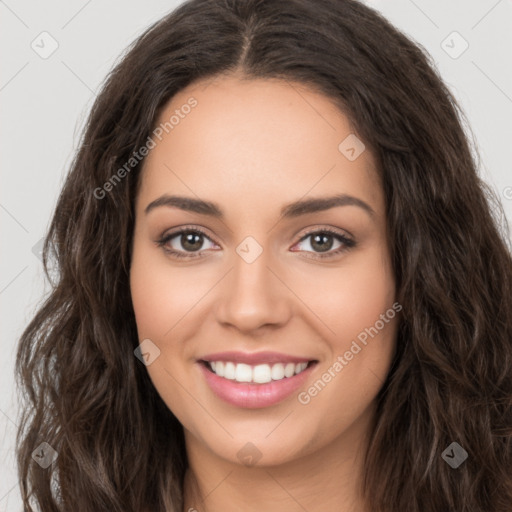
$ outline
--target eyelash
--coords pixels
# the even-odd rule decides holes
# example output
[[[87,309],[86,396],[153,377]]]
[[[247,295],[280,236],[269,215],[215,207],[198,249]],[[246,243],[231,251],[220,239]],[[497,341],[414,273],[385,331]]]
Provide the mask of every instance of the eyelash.
[[[198,250],[196,253],[189,253],[170,249],[165,246],[169,241],[178,236],[187,233],[200,234],[212,241],[210,236],[198,227],[186,227],[162,236],[156,242],[157,246],[162,248],[165,252],[176,258],[193,259],[204,257]],[[336,231],[329,228],[316,229],[306,232],[297,243],[302,242],[312,235],[317,234],[327,234],[331,235],[340,241],[343,245],[334,251],[323,254],[318,252],[314,257],[308,256],[309,258],[318,259],[323,259],[333,257],[356,246],[356,242]]]

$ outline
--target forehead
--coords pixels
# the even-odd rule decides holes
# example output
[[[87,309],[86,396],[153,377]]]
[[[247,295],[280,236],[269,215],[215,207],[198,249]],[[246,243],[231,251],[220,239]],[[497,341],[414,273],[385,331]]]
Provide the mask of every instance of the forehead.
[[[373,156],[369,150],[363,150],[355,160],[347,158],[347,145],[355,148],[358,153],[363,148],[347,118],[329,98],[301,84],[278,80],[244,79],[234,76],[223,76],[193,84],[176,94],[161,112],[156,128],[160,127],[159,138],[153,137],[156,144],[145,160],[139,197],[150,200],[163,193],[183,193],[207,198],[214,196],[220,202],[227,202],[233,206],[257,207],[262,204],[270,208],[272,202],[279,204],[308,195],[343,193],[363,196],[378,210],[383,209],[383,198]]]

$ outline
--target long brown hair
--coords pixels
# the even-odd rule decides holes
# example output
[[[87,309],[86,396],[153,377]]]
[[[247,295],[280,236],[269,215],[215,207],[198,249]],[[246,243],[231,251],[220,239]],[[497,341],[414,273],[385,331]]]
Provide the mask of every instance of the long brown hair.
[[[160,111],[173,95],[194,81],[240,69],[247,77],[275,78],[309,85],[334,100],[378,159],[384,190],[398,300],[403,307],[394,362],[381,392],[366,459],[363,489],[373,512],[510,511],[512,507],[512,265],[502,208],[479,177],[460,109],[438,75],[427,54],[373,10],[354,0],[189,0],[138,38],[108,77],[93,106],[80,145],[63,188],[44,245],[44,266],[53,289],[21,336],[17,356],[17,378],[25,402],[18,436],[17,457],[24,510],[118,512],[149,510],[182,512],[182,484],[187,464],[182,427],[158,395],[134,350],[139,344],[129,288],[129,274],[135,198],[143,160],[132,166],[114,186],[104,186],[149,139]],[[441,455],[455,441],[469,456],[457,469],[452,468]],[[43,441],[59,454],[45,470],[31,455]]]

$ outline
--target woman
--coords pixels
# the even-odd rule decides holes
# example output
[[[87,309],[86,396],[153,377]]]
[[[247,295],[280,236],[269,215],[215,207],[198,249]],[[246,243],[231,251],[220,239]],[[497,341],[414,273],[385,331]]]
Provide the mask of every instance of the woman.
[[[121,511],[329,510],[336,511],[506,511],[512,507],[512,261],[503,233],[491,210],[492,194],[479,179],[456,103],[422,51],[373,10],[350,0],[218,1],[190,0],[145,32],[113,70],[94,106],[80,147],[60,197],[45,244],[44,261],[53,253],[58,273],[53,292],[22,335],[17,360],[20,383],[28,399],[18,444],[18,463],[25,509],[35,500],[40,510]]]

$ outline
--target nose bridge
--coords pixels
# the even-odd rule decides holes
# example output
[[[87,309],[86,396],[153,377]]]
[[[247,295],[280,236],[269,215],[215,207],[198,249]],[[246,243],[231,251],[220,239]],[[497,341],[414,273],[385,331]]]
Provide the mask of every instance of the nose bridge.
[[[259,254],[255,253],[256,249],[246,242],[239,245],[237,249],[237,255],[234,259],[234,264],[232,280],[235,287],[239,288],[236,293],[250,296],[254,296],[254,292],[258,292],[267,295],[272,285],[270,282],[271,273],[268,268],[269,262],[269,254],[267,250],[263,251]]]
[[[285,287],[279,281],[268,267],[271,266],[271,254],[253,239],[247,237],[236,249],[233,259],[232,271],[228,274],[218,309],[218,320],[223,323],[229,323],[243,330],[255,329],[263,325],[281,323],[286,320],[287,314]]]

